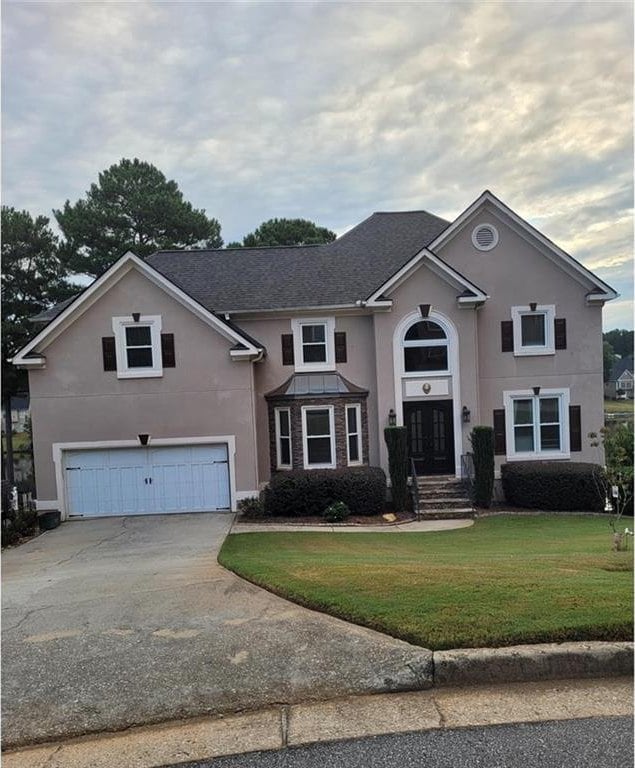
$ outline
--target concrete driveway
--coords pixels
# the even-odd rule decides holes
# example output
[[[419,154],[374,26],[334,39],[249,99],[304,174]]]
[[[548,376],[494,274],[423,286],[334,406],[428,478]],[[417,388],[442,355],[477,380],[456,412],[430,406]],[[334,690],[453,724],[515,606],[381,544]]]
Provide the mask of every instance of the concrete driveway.
[[[429,652],[363,628],[296,606],[240,579],[216,564],[217,553],[234,520],[232,514],[208,514],[115,518],[67,523],[17,548],[4,551],[2,558],[3,596],[2,648],[3,664],[3,746],[14,746],[95,731],[123,729],[131,725],[350,694],[426,687],[431,671]]]

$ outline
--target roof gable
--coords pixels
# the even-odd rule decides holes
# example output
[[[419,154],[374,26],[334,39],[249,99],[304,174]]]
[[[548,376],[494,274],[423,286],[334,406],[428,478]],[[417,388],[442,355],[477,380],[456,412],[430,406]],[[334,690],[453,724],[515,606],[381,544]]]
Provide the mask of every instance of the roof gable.
[[[102,296],[131,270],[135,269],[223,336],[235,345],[230,353],[232,357],[238,358],[251,356],[256,357],[263,353],[264,347],[233,325],[208,310],[177,286],[173,284],[160,273],[131,252],[127,252],[90,285],[69,303],[27,344],[12,359],[13,364],[26,367],[40,366],[46,363],[42,353],[61,333],[83,314]]]

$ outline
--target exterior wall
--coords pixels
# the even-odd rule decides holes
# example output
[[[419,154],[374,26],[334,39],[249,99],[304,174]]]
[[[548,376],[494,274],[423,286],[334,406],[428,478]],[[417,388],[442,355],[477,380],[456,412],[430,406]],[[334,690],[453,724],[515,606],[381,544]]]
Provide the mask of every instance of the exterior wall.
[[[475,414],[478,409],[478,381],[477,374],[478,341],[476,329],[477,310],[471,309],[458,309],[456,297],[460,292],[431,271],[427,266],[422,266],[389,295],[394,303],[391,312],[379,313],[374,317],[375,337],[375,353],[377,361],[377,394],[379,427],[382,431],[379,442],[380,454],[380,464],[387,472],[388,464],[387,450],[383,440],[383,428],[388,425],[388,412],[394,408],[397,415],[397,423],[402,424],[403,415],[398,391],[401,381],[395,375],[395,363],[393,349],[396,330],[405,317],[417,312],[420,304],[431,304],[431,313],[439,313],[452,325],[456,332],[457,341],[455,353],[457,364],[453,373],[456,398],[451,387],[448,395],[454,402],[455,440],[456,453],[459,457],[469,449],[468,435],[472,424],[462,424],[460,413],[464,405],[472,412],[472,423],[476,423]],[[420,399],[440,399],[434,390],[427,396],[422,392]],[[460,473],[460,458],[456,462],[456,471]],[[430,379],[449,378],[430,374]],[[396,348],[395,354],[401,355],[401,348]]]
[[[478,351],[478,408],[472,411],[472,424],[492,425],[492,410],[503,407],[503,391],[539,387],[543,388],[570,387],[570,404],[581,406],[582,422],[582,451],[571,455],[571,461],[598,461],[598,454],[588,445],[587,432],[600,430],[604,423],[603,400],[603,372],[601,307],[586,305],[585,296],[591,286],[586,287],[566,273],[510,227],[491,209],[485,208],[439,251],[438,255],[452,266],[490,294],[490,298],[477,313]],[[556,305],[555,316],[567,319],[567,349],[556,351],[554,355],[515,357],[512,352],[501,353],[501,321],[511,320],[511,306],[526,305],[532,302]],[[475,249],[471,239],[473,228],[480,223],[492,223],[499,232],[499,243],[492,251],[484,252]],[[505,459],[497,456],[497,469]]]
[[[256,427],[258,439],[258,475],[261,486],[269,480],[271,471],[270,454],[270,433],[269,414],[265,395],[278,387],[295,373],[294,366],[282,366],[281,335],[291,333],[291,317],[270,319],[245,319],[237,315],[232,318],[246,333],[251,334],[267,348],[267,355],[264,361],[254,366]],[[377,465],[379,461],[375,362],[372,317],[359,315],[337,315],[335,319],[335,332],[344,331],[347,335],[347,363],[337,363],[335,368],[343,376],[354,384],[370,391],[366,402],[368,425],[368,464]],[[329,313],[311,313],[310,317],[328,317]]]
[[[231,361],[229,353],[232,344],[133,269],[46,348],[46,369],[29,372],[36,481],[39,500],[57,500],[57,492],[52,452],[53,442],[88,442],[136,439],[139,433],[149,433],[152,438],[167,438],[236,435],[236,493],[253,492],[257,487],[255,438],[252,402],[252,363]],[[117,379],[117,373],[103,371],[101,337],[112,336],[112,316],[130,315],[132,311],[162,316],[162,332],[175,334],[176,367],[164,369],[160,378]]]

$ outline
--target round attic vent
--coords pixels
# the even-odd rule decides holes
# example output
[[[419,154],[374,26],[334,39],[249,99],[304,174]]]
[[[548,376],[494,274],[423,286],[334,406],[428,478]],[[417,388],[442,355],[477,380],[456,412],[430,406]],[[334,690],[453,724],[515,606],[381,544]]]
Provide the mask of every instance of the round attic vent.
[[[492,249],[497,245],[499,237],[498,232],[494,226],[489,224],[480,224],[473,230],[472,237],[472,242],[477,249],[483,251],[488,251]]]

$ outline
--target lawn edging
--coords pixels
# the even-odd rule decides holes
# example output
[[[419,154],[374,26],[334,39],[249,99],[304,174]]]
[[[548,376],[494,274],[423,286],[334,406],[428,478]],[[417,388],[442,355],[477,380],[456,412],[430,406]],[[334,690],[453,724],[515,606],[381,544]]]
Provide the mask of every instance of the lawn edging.
[[[433,686],[438,687],[520,682],[530,682],[543,680],[632,676],[634,667],[633,660],[634,643],[627,642],[585,641],[512,646],[499,648],[473,648],[437,651],[433,652]]]

